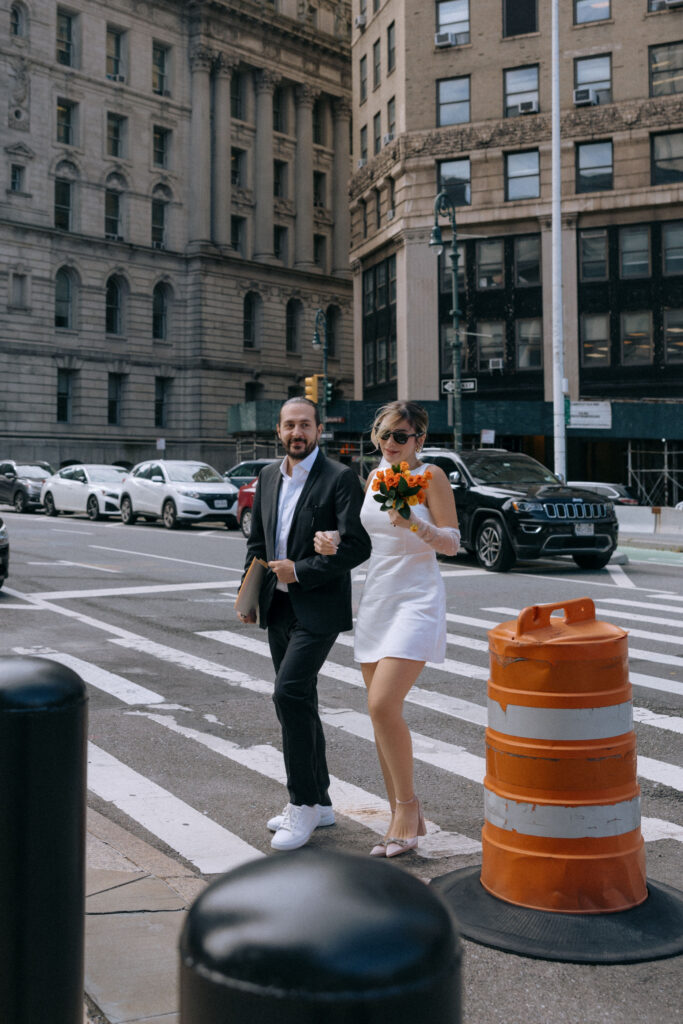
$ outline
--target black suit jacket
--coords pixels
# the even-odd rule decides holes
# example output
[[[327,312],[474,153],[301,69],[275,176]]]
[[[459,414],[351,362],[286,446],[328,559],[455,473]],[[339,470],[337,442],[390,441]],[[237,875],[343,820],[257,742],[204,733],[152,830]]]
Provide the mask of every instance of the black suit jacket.
[[[351,583],[350,570],[367,559],[371,550],[370,539],[359,521],[364,492],[354,471],[329,459],[320,451],[311,469],[296,506],[287,542],[287,557],[294,561],[298,582],[287,585],[291,602],[298,621],[311,632],[322,634],[352,629]],[[282,479],[279,462],[265,467],[259,476],[254,498],[250,536],[247,545],[246,569],[255,556],[268,561],[276,560],[276,536],[279,496]],[[314,549],[314,533],[319,530],[338,530],[342,538],[335,556],[317,555]],[[277,581],[275,573],[268,573],[262,587],[259,605],[259,623],[265,628]]]

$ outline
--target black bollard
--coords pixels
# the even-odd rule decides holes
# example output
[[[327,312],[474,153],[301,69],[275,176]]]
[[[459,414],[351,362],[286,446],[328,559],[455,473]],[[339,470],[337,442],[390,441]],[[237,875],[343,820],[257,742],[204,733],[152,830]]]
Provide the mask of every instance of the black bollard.
[[[251,862],[219,878],[201,894],[190,909],[180,941],[180,1024],[187,1024],[388,1024],[458,1024],[461,1020],[461,946],[448,908],[429,887],[395,866],[369,858],[308,848]]]
[[[0,1020],[9,1024],[83,1024],[83,987],[87,696],[84,684],[76,672],[44,658],[0,657]]]

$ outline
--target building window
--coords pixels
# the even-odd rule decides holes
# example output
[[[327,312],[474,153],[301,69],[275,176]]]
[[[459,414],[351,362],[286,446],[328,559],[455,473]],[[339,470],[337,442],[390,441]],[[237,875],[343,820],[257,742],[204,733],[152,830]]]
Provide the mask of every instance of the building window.
[[[396,43],[395,22],[392,21],[387,29],[387,73],[390,73],[394,70],[396,62]]]
[[[107,419],[108,425],[119,425],[121,422],[121,412],[123,385],[123,375],[118,373],[108,373],[108,398]]]
[[[683,92],[683,41],[649,47],[650,96],[670,95]]]
[[[153,43],[152,52],[152,92],[158,95],[169,95],[168,79],[169,51],[167,47],[157,43]]]
[[[64,99],[57,99],[57,141],[66,145],[76,145],[76,104],[70,102]]]
[[[74,311],[73,304],[74,300],[72,276],[68,270],[61,268],[57,273],[55,279],[55,296],[54,327],[64,329],[72,329],[74,324]]]
[[[541,285],[541,244],[539,235],[530,235],[528,236],[519,236],[514,239],[514,282],[516,287],[529,287]]]
[[[231,182],[233,186],[240,187],[244,187],[245,183],[245,171],[246,153],[242,149],[231,148]]]
[[[335,305],[329,305],[326,310],[327,338],[327,351],[328,357],[333,359],[338,357],[338,344],[341,322],[341,311],[339,307]]]
[[[622,366],[649,365],[653,362],[652,316],[650,311],[621,313],[621,342]]]
[[[123,290],[120,281],[116,276],[112,276],[107,281],[106,285],[105,308],[105,329],[107,334],[116,335],[121,335],[123,332]]]
[[[262,302],[260,296],[255,292],[248,292],[245,296],[243,304],[243,347],[246,349],[255,349],[259,347],[260,343]]]
[[[167,168],[169,164],[169,157],[171,134],[170,130],[154,124],[153,129],[153,162],[155,166]]]
[[[437,126],[445,126],[469,122],[470,118],[470,76],[465,76],[456,78],[441,80],[437,82]]]
[[[9,306],[15,309],[26,309],[28,306],[28,278],[26,274],[17,272],[10,272]]]
[[[653,185],[679,183],[683,181],[683,131],[652,136],[652,167],[651,172]]]
[[[387,104],[387,132],[394,138],[396,134],[396,106],[395,97],[391,97]]]
[[[157,427],[166,427],[168,419],[168,411],[169,397],[171,382],[170,378],[162,377],[155,377],[154,425]]]
[[[323,270],[326,270],[326,244],[327,240],[325,235],[315,234],[313,239],[314,245],[314,262],[316,266]]]
[[[75,16],[58,9],[57,11],[56,34],[56,61],[62,65],[72,67],[76,67],[75,36]]]
[[[653,12],[668,9],[669,5],[666,0],[648,0],[648,11]]]
[[[613,189],[613,148],[611,140],[599,142],[576,144],[576,181],[575,186],[578,193]]]
[[[240,255],[244,257],[245,229],[245,219],[241,217],[231,216],[231,248]]]
[[[455,36],[455,45],[463,45],[470,42],[470,21],[469,0],[436,0],[436,31],[440,33],[448,33]]]
[[[276,198],[286,198],[287,192],[287,163],[279,160],[275,160],[273,166],[273,193]]]
[[[286,104],[286,93],[283,87],[278,86],[274,89],[272,101],[273,117],[273,131],[281,133],[286,133],[287,129]]]
[[[359,202],[360,224],[361,230],[361,236],[363,239],[367,238],[368,233],[367,212],[367,205],[365,200],[361,199]]]
[[[505,159],[505,200],[512,201],[540,197],[540,179],[539,156],[538,149],[525,152],[506,154]]]
[[[165,248],[166,238],[166,208],[167,204],[165,200],[160,198],[152,198],[151,207],[151,243],[154,248]]]
[[[395,263],[397,257],[393,256],[364,272],[363,277],[363,382],[365,389],[396,380],[396,293],[395,284],[396,270]]]
[[[608,256],[607,233],[605,229],[585,230],[579,233],[579,269],[581,282],[605,281],[608,277]]]
[[[662,230],[663,271],[665,275],[683,274],[683,221],[664,223]]]
[[[539,84],[538,65],[504,70],[504,92],[505,118],[538,111],[539,107]]]
[[[610,0],[574,0],[574,24],[582,24],[611,18],[610,4]]]
[[[360,103],[366,102],[367,96],[367,56],[365,55],[360,58],[359,67],[359,81]]]
[[[54,227],[67,231],[71,230],[72,212],[72,193],[73,187],[70,181],[65,179],[57,178],[55,182],[54,215]]]
[[[286,311],[286,353],[298,353],[300,349],[301,333],[303,318],[303,305],[301,301],[297,299],[290,299],[287,304]]]
[[[242,75],[236,73],[232,75],[231,86],[231,117],[238,120],[244,120],[244,84]]]
[[[314,171],[313,176],[313,201],[315,207],[322,208],[326,207],[326,175],[324,172]]]
[[[106,78],[116,81],[124,81],[123,56],[123,33],[118,29],[108,26],[106,33]]]
[[[274,254],[275,258],[285,263],[287,262],[288,255],[287,238],[287,228],[279,225],[275,225],[273,235]]]
[[[10,191],[17,193],[23,193],[25,190],[25,170],[24,166],[16,164],[11,164],[10,173]]]
[[[323,146],[326,144],[325,121],[325,107],[323,99],[319,98],[314,101],[312,116],[313,140],[313,144]]]
[[[382,144],[381,133],[381,115],[379,111],[373,118],[373,154],[377,154],[380,152]]]
[[[380,41],[378,38],[373,45],[373,88],[375,89],[379,87],[381,80],[381,46]]]
[[[595,103],[608,103],[612,101],[611,58],[610,54],[594,57],[576,59],[574,63],[574,80],[576,89],[588,90]]]
[[[10,9],[10,34],[14,37],[23,37],[27,34],[26,25],[26,14],[23,5],[17,3],[13,3]]]
[[[375,188],[373,191],[375,214],[375,226],[378,231],[381,226],[381,192],[379,188]]]
[[[620,277],[625,279],[632,278],[645,278],[650,276],[650,234],[648,226],[638,226],[636,227],[623,227],[619,229],[619,257]]]
[[[610,366],[609,314],[605,313],[598,314],[583,314],[581,318],[581,357],[582,365],[587,368]]]
[[[672,309],[664,311],[664,328],[665,362],[668,364],[683,364],[683,309]]]
[[[470,162],[469,158],[441,162],[438,166],[438,191],[446,191],[455,206],[471,205],[471,181]]]
[[[107,155],[116,158],[123,158],[125,154],[125,138],[126,118],[108,111],[107,116]]]
[[[504,0],[503,9],[503,36],[507,37],[536,32],[538,28],[537,21],[537,0]]]
[[[66,423],[71,422],[75,371],[64,369],[57,369],[57,405],[56,416],[57,422]]]
[[[161,282],[154,287],[152,300],[152,337],[154,341],[165,341],[168,337],[168,323],[170,299],[168,286]]]
[[[121,205],[119,192],[108,188],[105,192],[105,222],[104,227],[105,233],[105,237],[109,239],[119,240],[121,236],[120,218],[121,214]]]
[[[478,321],[476,326],[477,338],[477,367],[479,371],[491,370],[489,360],[505,360],[505,325],[503,321]]]
[[[368,152],[367,141],[367,126],[363,126],[360,130],[360,159],[367,163]]]
[[[476,286],[478,290],[502,289],[504,285],[504,248],[502,239],[492,239],[490,240],[479,240],[476,244]]]
[[[540,319],[520,319],[515,322],[516,346],[516,364],[518,369],[539,369],[542,365],[542,323]]]

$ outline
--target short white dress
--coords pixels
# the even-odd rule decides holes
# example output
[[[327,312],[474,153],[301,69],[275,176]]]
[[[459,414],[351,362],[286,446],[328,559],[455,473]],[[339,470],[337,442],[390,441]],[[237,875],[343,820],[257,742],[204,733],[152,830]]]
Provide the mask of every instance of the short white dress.
[[[354,659],[362,663],[373,663],[384,657],[397,657],[420,661],[443,662],[446,654],[446,619],[445,590],[434,551],[411,530],[392,526],[388,513],[382,510],[369,485],[361,511],[361,521],[372,541],[372,551],[357,616],[354,647]],[[432,523],[432,518],[426,505],[417,505],[412,508],[415,516]],[[420,465],[412,472],[417,473],[430,467]],[[385,468],[387,464],[383,461],[379,468]]]

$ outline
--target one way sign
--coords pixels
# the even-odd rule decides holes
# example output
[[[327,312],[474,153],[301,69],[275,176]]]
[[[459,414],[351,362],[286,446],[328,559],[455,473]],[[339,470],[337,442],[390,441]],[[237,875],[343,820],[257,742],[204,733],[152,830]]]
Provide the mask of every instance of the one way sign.
[[[462,379],[460,382],[460,388],[461,392],[477,392],[477,379]],[[441,383],[441,391],[445,394],[453,394],[455,387],[453,379],[444,379]]]

